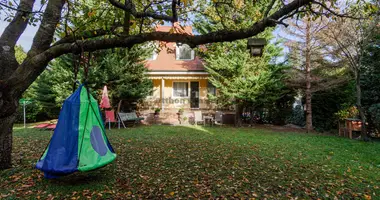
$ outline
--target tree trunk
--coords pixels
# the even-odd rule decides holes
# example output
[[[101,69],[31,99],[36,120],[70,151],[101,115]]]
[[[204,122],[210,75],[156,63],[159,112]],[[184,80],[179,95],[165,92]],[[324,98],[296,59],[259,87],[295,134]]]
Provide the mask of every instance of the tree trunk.
[[[250,109],[250,125],[253,126],[254,126],[254,109],[253,105]]]
[[[364,110],[361,103],[361,91],[360,76],[360,72],[359,70],[356,74],[356,105],[359,112],[359,115],[362,123],[361,130],[361,139],[366,141],[367,140],[368,140],[366,124],[366,119]]]
[[[11,163],[12,141],[12,130],[14,122],[16,118],[16,113],[12,115],[4,118],[0,118],[0,170],[11,168],[12,164]]]
[[[236,104],[235,109],[235,127],[241,127],[242,125],[242,110],[243,106],[239,104]]]
[[[311,45],[311,32],[310,28],[311,24],[310,19],[308,19],[306,27],[306,55],[305,53],[306,59],[305,67],[306,73],[306,87],[305,91],[306,99],[306,131],[308,132],[312,131],[313,127],[312,122],[312,105],[311,100],[312,96],[311,91],[311,49],[310,51]]]

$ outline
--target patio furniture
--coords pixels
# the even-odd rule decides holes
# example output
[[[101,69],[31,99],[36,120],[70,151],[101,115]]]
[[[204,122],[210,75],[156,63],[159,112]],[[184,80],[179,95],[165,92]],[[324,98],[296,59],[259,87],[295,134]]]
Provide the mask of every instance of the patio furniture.
[[[116,120],[115,117],[115,111],[113,110],[106,110],[105,113],[105,124],[107,124],[108,122],[109,130],[111,129],[111,123],[118,123],[119,121],[119,129],[120,127],[120,120]],[[123,127],[126,128],[124,123],[122,123]]]
[[[194,122],[196,126],[198,122],[200,122],[204,123],[202,115],[202,112],[200,111],[194,111]]]
[[[215,114],[215,118],[214,122],[216,123],[223,124],[223,112],[220,111],[216,111]]]
[[[211,127],[213,125],[214,121],[214,117],[212,116],[205,116],[203,117],[204,121],[204,125],[208,124],[207,123],[208,120],[209,122]]]
[[[145,119],[142,117],[138,117],[135,112],[125,113],[119,112],[121,113],[118,113],[119,118],[120,120],[123,124],[125,127],[124,122],[129,122],[133,124],[133,126],[134,126],[139,123],[142,122],[140,121]]]

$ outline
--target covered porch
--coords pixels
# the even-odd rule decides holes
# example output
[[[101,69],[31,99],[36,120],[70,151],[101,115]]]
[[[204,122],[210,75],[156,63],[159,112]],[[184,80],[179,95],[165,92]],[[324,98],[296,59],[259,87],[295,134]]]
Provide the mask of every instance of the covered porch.
[[[145,99],[142,106],[142,110],[149,110],[153,111],[155,109],[160,108],[162,112],[178,112],[179,109],[190,110],[210,110],[214,108],[213,104],[209,102],[207,94],[211,92],[215,92],[215,89],[210,87],[210,85],[208,82],[208,76],[207,72],[191,72],[193,73],[186,72],[171,74],[168,72],[163,72],[166,74],[155,73],[151,73],[149,77],[153,83],[153,90],[152,94]]]

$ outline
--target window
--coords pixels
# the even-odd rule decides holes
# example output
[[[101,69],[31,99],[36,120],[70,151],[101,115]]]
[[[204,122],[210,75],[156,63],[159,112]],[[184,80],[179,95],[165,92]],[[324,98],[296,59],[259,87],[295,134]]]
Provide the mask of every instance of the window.
[[[215,95],[216,95],[216,87],[209,81],[208,80],[207,91],[208,89],[208,94]]]
[[[191,49],[189,45],[185,44],[177,43],[176,48],[176,59],[179,60],[190,60],[194,59],[194,51]]]
[[[173,82],[173,97],[188,97],[188,82]]]

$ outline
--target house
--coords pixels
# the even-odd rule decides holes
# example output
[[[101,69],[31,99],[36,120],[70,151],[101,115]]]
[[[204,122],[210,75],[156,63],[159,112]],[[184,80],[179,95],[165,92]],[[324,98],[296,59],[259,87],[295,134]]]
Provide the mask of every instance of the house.
[[[154,89],[152,95],[146,98],[144,102],[144,110],[148,110],[152,113],[155,108],[160,108],[161,112],[167,112],[176,113],[182,107],[185,111],[196,110],[202,110],[206,111],[211,110],[213,106],[208,100],[207,94],[210,93],[215,94],[216,90],[208,81],[208,74],[205,69],[202,61],[187,44],[183,44],[171,42],[167,43],[162,43],[155,42],[154,45],[161,44],[158,52],[154,51],[151,58],[146,61],[146,66],[148,70],[148,77],[152,80]],[[160,26],[155,29],[158,31],[169,32],[172,27],[170,26]],[[192,26],[187,26],[181,31],[185,31],[188,34],[192,34]]]

